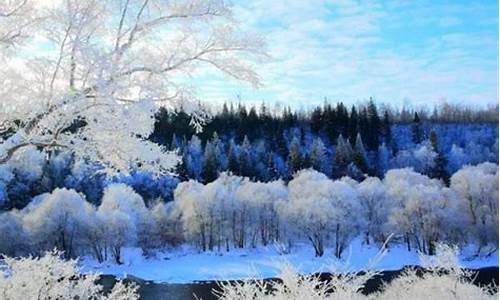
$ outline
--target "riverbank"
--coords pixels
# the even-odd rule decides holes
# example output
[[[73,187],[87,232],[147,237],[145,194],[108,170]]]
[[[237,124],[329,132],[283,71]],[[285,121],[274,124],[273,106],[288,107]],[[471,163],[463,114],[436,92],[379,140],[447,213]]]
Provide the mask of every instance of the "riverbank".
[[[307,244],[297,244],[289,254],[281,254],[276,246],[261,247],[254,249],[231,250],[230,252],[200,252],[188,246],[156,252],[147,258],[139,248],[128,248],[123,251],[123,264],[119,265],[109,262],[99,263],[87,256],[81,259],[82,272],[94,272],[116,276],[120,278],[131,276],[159,283],[183,284],[204,281],[233,280],[241,280],[257,278],[273,278],[278,276],[283,263],[291,264],[299,273],[307,274],[318,273],[356,272],[365,270],[372,265],[372,261],[379,251],[377,247],[364,245],[359,241],[354,241],[347,250],[344,257],[340,260],[334,257],[332,249],[327,249],[323,257],[315,257],[311,247]],[[396,245],[390,247],[386,255],[375,264],[374,269],[381,271],[399,270],[407,266],[415,266],[420,264],[417,251],[408,252],[404,246]],[[474,257],[472,246],[469,252],[466,248],[460,255],[460,265],[465,268],[477,269],[487,267],[498,267],[498,251],[486,257]]]

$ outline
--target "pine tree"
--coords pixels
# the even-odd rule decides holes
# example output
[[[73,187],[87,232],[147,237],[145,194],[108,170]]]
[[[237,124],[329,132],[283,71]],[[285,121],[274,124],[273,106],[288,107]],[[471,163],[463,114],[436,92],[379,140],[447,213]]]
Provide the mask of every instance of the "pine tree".
[[[228,170],[232,173],[236,175],[240,175],[239,158],[237,152],[237,147],[234,141],[234,139],[231,139],[229,143],[228,154]]]
[[[203,178],[205,183],[208,183],[214,181],[218,176],[218,167],[216,155],[214,146],[211,142],[207,142],[206,146],[205,147],[205,151],[203,157],[202,177]]]
[[[227,158],[224,154],[224,146],[218,135],[217,131],[214,131],[211,141],[211,142],[213,146],[218,168],[219,173],[220,171],[227,170],[227,163],[228,165]]]
[[[310,157],[311,165],[312,168],[320,172],[325,172],[326,168],[325,167],[327,155],[326,157],[326,149],[324,144],[320,137],[317,137],[314,141],[311,147]]]
[[[378,112],[377,107],[371,97],[367,109],[368,124],[367,131],[367,135],[365,136],[366,140],[367,148],[372,151],[377,149],[379,145],[379,137],[381,133],[381,121]]]
[[[389,114],[388,110],[385,110],[382,122],[382,130],[383,143],[387,144],[385,145],[390,145],[392,144],[392,140],[391,123]]]
[[[353,105],[351,109],[350,117],[349,121],[348,132],[348,138],[355,139],[356,135],[359,130],[359,119],[357,111],[355,106]]]
[[[417,112],[415,112],[412,126],[412,140],[414,144],[419,144],[421,143],[423,139],[423,135],[421,126],[421,122],[419,116]]]
[[[325,124],[324,125],[323,113],[321,107],[316,107],[313,111],[311,115],[311,128],[313,132],[317,134],[318,133],[322,130]]]
[[[365,148],[364,147],[362,139],[360,134],[358,133],[356,137],[355,147],[353,153],[353,161],[354,163],[361,172],[366,173],[368,172],[368,160]]]
[[[431,144],[434,152],[438,153],[437,154],[434,160],[434,164],[429,173],[430,178],[435,178],[442,179],[448,185],[450,177],[446,169],[447,163],[447,159],[439,149],[438,140],[437,135],[433,129],[430,133],[429,138]]]
[[[266,166],[266,181],[271,181],[275,180],[279,178],[279,176],[275,161],[273,153],[269,153],[268,156]]]
[[[334,177],[341,177],[345,175],[347,170],[347,166],[350,164],[351,160],[351,153],[349,149],[350,145],[345,141],[342,135],[341,133],[337,139],[337,142],[335,150],[335,160]]]
[[[254,166],[256,179],[259,180],[266,181],[268,176],[267,173],[267,158],[268,160],[267,153],[266,144],[264,140],[260,140],[257,144],[255,148],[255,161]]]
[[[295,137],[292,141],[290,147],[288,158],[288,163],[289,169],[292,174],[302,169],[302,165],[303,161],[302,160],[301,145],[299,139]]]
[[[244,176],[252,178],[254,176],[254,172],[252,164],[251,154],[252,152],[251,145],[247,136],[245,135],[242,143],[240,147],[239,164],[239,172],[241,176]]]

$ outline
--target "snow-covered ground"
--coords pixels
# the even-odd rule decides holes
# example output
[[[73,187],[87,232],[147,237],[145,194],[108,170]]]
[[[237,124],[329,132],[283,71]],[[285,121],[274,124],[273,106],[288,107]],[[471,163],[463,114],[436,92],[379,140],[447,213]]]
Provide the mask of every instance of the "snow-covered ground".
[[[123,255],[124,264],[120,265],[109,262],[100,264],[88,257],[81,259],[82,272],[95,272],[123,277],[130,275],[146,280],[168,283],[187,283],[196,281],[217,280],[224,280],[274,277],[279,274],[280,266],[284,263],[290,263],[301,273],[329,272],[334,270],[338,272],[363,270],[370,265],[378,252],[378,247],[362,245],[358,240],[351,244],[342,260],[336,259],[333,255],[333,249],[328,249],[322,258],[314,257],[314,252],[309,244],[296,245],[290,254],[280,255],[277,247],[272,246],[249,250],[233,250],[221,253],[213,252],[201,253],[192,248],[184,247],[158,253],[153,257],[144,257],[141,249],[135,248],[128,248],[124,250]],[[418,254],[414,252],[409,252],[402,246],[391,246],[389,251],[374,267],[378,270],[396,270],[406,266],[419,264]],[[476,268],[499,265],[498,251],[491,256],[471,259],[470,255],[464,254],[459,258],[463,267]]]

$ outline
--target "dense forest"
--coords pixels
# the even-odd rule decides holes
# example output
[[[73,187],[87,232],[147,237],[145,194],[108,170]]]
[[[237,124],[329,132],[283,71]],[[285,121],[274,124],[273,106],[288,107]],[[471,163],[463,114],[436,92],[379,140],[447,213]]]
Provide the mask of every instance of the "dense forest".
[[[259,108],[240,105],[225,105],[213,115],[200,133],[190,123],[192,118],[180,108],[174,112],[162,108],[156,116],[155,130],[149,139],[179,154],[181,158],[174,173],[158,176],[142,170],[140,164],[130,166],[132,171],[128,174],[110,176],[103,171],[101,165],[77,159],[71,153],[55,150],[43,153],[34,147],[26,149],[0,168],[0,206],[5,210],[24,207],[34,196],[60,188],[71,188],[84,194],[89,202],[98,204],[107,185],[111,183],[124,183],[132,187],[148,202],[160,198],[167,202],[173,200],[173,191],[179,182],[192,179],[205,183],[212,182],[223,172],[264,182],[282,179],[286,182],[292,179],[294,173],[302,169],[312,168],[335,180],[346,175],[359,181],[368,176],[382,177],[389,169],[409,167],[420,173],[448,182],[449,176],[465,165],[473,165],[487,161],[498,163],[498,125],[496,121],[498,107],[472,111],[461,107],[442,106],[430,114],[424,111],[383,109],[371,101],[363,105],[354,106],[349,109],[341,103],[335,105],[327,104],[307,112],[300,112],[285,108],[279,111],[267,109],[264,104]]]
[[[211,182],[223,171],[229,171],[234,174],[249,177],[259,181],[267,181],[281,178],[288,181],[297,170],[308,168],[313,168],[332,178],[339,178],[346,175],[361,180],[365,175],[380,176],[390,168],[410,166],[425,174],[447,181],[450,174],[465,164],[499,160],[495,150],[498,130],[498,106],[476,111],[444,103],[431,112],[406,109],[396,110],[384,106],[380,108],[371,100],[365,104],[349,107],[340,102],[335,105],[327,103],[307,112],[292,111],[289,107],[273,112],[263,104],[258,108],[241,105],[224,104],[199,134],[190,124],[190,117],[181,109],[174,111],[160,110],[151,139],[182,155],[182,162],[178,165],[177,172],[182,179],[194,179],[205,182]],[[468,157],[464,159],[463,149]]]

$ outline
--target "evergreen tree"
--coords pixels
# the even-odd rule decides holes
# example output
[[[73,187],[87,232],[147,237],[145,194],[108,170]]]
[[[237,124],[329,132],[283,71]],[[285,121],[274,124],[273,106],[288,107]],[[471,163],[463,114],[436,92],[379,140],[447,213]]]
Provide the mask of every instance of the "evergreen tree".
[[[266,180],[269,181],[275,180],[279,178],[279,174],[277,169],[275,160],[274,155],[273,153],[269,153],[267,161],[267,176]]]
[[[205,184],[213,181],[218,178],[218,166],[217,159],[214,146],[211,142],[207,142],[204,153],[203,158],[203,164],[202,171],[201,175],[204,180]]]
[[[354,150],[353,157],[353,161],[354,163],[361,172],[366,173],[368,172],[368,159],[365,148],[364,147],[362,139],[360,134],[358,133],[356,137],[355,147]]]
[[[302,165],[303,161],[302,160],[301,145],[299,139],[295,136],[291,143],[287,163],[288,161],[288,166],[291,173],[293,174],[301,169],[302,169]]]
[[[421,123],[419,116],[417,112],[415,112],[414,115],[412,126],[412,140],[414,144],[419,144],[422,142],[423,138],[423,134],[422,130]]]
[[[323,112],[321,108],[322,107],[317,106],[313,111],[311,115],[311,128],[313,132],[317,134],[318,133],[322,130],[324,125]]]
[[[367,135],[365,136],[366,140],[367,148],[370,150],[377,150],[379,145],[379,138],[381,131],[381,122],[380,117],[378,113],[377,107],[371,97],[367,109],[367,116],[368,120]]]
[[[368,111],[366,107],[364,107],[360,110],[359,115],[359,129],[358,134],[359,132],[362,136],[367,137],[371,135],[372,133],[370,127],[370,123],[368,113]],[[355,139],[350,140],[355,143]]]
[[[240,148],[239,159],[239,174],[242,176],[250,177],[251,179],[254,175],[254,172],[252,164],[252,156],[251,158],[252,148],[250,142],[247,136],[245,135],[242,143]]]
[[[433,151],[437,153],[437,155],[434,160],[434,165],[431,169],[429,173],[429,177],[434,178],[442,179],[448,185],[450,177],[446,169],[447,163],[447,159],[439,149],[438,140],[436,132],[432,130],[429,135],[429,139],[433,149]]]
[[[346,142],[341,133],[337,139],[337,142],[335,150],[335,165],[333,177],[341,177],[345,175],[347,170],[347,166],[351,163],[351,158],[350,145]]]
[[[268,158],[266,154],[267,154],[266,144],[264,140],[259,140],[255,148],[255,161],[254,163],[256,180],[262,181],[266,181],[268,176],[267,173],[267,160]]]
[[[326,157],[326,149],[324,144],[321,138],[317,137],[314,141],[311,147],[310,158],[311,163],[311,167],[317,171],[325,173],[326,168],[325,167],[327,155]]]
[[[349,119],[348,134],[348,138],[351,138],[349,139],[354,140],[356,137],[356,135],[360,129],[359,126],[359,119],[357,111],[355,106],[353,105],[351,109],[350,117]]]
[[[252,106],[249,112],[247,117],[247,121],[245,125],[246,130],[246,134],[249,138],[249,139],[253,141],[256,138],[259,119],[256,110],[254,106]]]
[[[339,120],[337,119],[337,115],[336,111],[331,105],[331,104],[325,102],[323,112],[323,117],[324,127],[327,135],[330,141],[334,140],[339,131]]]
[[[231,139],[229,143],[228,154],[228,170],[232,173],[239,176],[240,172],[239,159],[237,151],[237,147],[234,141],[234,139]]]
[[[391,145],[392,143],[392,138],[391,125],[390,118],[388,110],[385,110],[384,112],[382,124],[382,133],[383,141],[381,141],[387,145]]]

